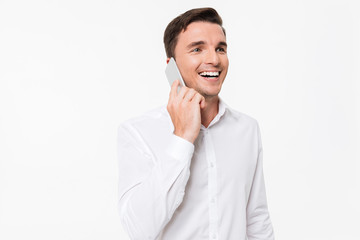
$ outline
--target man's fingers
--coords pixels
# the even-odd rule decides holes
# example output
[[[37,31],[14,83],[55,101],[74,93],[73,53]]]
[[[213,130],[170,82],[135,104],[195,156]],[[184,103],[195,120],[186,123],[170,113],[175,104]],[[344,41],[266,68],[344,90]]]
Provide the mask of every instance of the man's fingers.
[[[184,97],[184,100],[189,101],[191,101],[193,98],[197,93],[198,92],[193,89],[189,89]]]
[[[182,86],[180,89],[180,90],[177,96],[178,98],[178,99],[182,100],[189,90],[190,89],[185,86]]]
[[[177,95],[177,89],[180,83],[179,80],[176,80],[172,83],[171,88],[170,95],[170,99],[174,99]]]
[[[205,108],[205,98],[195,90],[191,88],[184,86],[181,87],[179,92],[177,92],[178,86],[180,86],[180,82],[179,80],[175,80],[172,85],[171,88],[169,102],[174,100],[177,99],[176,102],[180,102],[184,100],[188,102],[195,102],[199,104],[202,109]]]
[[[204,105],[205,103],[205,99],[201,94],[197,93],[196,94],[193,98],[192,101],[193,101],[199,104],[203,107],[206,105]]]

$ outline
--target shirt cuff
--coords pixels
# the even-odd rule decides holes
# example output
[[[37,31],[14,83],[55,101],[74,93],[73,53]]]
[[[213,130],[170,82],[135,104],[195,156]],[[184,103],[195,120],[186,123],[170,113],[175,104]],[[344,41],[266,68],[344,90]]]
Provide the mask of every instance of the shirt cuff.
[[[174,134],[172,134],[171,140],[167,149],[167,153],[171,156],[180,161],[186,161],[192,158],[193,152],[194,154],[194,145],[190,142]]]

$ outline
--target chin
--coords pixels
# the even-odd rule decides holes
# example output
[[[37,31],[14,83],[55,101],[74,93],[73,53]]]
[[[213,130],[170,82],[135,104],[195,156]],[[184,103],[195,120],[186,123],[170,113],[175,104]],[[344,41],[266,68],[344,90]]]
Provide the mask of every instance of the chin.
[[[215,89],[217,90],[207,90],[201,91],[201,96],[202,94],[205,98],[207,97],[209,98],[218,96],[220,92],[220,89]]]

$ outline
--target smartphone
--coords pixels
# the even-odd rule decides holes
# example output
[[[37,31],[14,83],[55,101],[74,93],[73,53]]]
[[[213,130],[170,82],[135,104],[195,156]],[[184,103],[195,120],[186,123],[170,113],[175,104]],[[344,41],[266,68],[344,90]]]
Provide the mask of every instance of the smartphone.
[[[179,70],[173,57],[172,57],[166,67],[165,72],[166,75],[170,86],[172,85],[174,81],[178,79],[180,81],[180,85],[177,91],[178,93],[181,87],[182,86],[186,86],[183,80]]]

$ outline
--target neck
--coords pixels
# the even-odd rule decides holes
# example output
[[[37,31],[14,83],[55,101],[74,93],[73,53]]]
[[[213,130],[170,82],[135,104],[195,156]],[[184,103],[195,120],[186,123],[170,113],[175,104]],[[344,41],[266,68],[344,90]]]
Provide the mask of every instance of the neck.
[[[219,97],[217,96],[213,96],[215,97],[211,97],[205,98],[205,108],[201,109],[201,124],[207,128],[211,122],[215,117],[218,113],[219,107]]]

